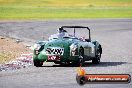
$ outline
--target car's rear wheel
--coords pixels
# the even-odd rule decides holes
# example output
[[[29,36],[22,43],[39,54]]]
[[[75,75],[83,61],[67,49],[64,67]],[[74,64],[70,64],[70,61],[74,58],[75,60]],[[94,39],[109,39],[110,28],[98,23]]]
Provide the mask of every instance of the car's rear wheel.
[[[100,62],[100,60],[102,52],[100,48],[100,47],[97,49],[96,56],[92,61],[93,64],[99,64]]]
[[[35,60],[33,61],[34,65],[34,66],[38,67],[42,67],[43,63],[42,61]]]

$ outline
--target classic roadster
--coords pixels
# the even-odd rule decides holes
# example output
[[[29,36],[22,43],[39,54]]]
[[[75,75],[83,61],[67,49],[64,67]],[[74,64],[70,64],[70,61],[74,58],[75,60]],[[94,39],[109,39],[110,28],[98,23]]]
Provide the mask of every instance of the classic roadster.
[[[88,27],[80,26],[63,26],[59,28],[59,33],[55,34],[50,36],[48,41],[41,41],[37,42],[34,46],[33,52],[34,52],[33,56],[33,60],[34,66],[39,67],[41,67],[45,61],[48,62],[54,62],[56,64],[72,64],[74,66],[78,66],[83,65],[85,61],[93,60],[92,61],[92,63],[95,64],[99,64],[102,52],[102,48],[98,41],[92,41],[91,38],[90,33],[90,29]],[[79,28],[79,33],[77,34],[81,35],[85,35],[84,34],[79,34],[82,30],[85,30],[85,33],[87,38],[82,37],[78,37],[76,33],[76,29],[77,31]],[[69,31],[74,33],[70,34],[69,34],[66,29],[71,30]]]

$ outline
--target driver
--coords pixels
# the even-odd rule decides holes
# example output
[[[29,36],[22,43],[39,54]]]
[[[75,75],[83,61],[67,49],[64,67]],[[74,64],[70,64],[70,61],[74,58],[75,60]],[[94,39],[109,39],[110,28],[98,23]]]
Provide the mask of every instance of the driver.
[[[83,36],[81,36],[80,40],[83,41],[85,41],[85,37]]]
[[[59,38],[63,38],[65,35],[65,34],[67,31],[62,28],[60,28],[56,31],[58,31],[57,35]]]
[[[50,40],[54,38],[62,38],[66,36],[68,37],[68,35],[67,31],[62,28],[61,28],[57,29],[58,34],[57,32],[56,34],[50,36],[49,39]]]

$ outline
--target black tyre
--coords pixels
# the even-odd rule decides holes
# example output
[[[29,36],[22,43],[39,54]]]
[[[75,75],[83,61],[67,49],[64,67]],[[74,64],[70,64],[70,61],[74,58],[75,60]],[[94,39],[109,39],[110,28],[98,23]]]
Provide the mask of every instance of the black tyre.
[[[61,62],[55,61],[57,62],[53,62],[56,64],[63,64]]]
[[[35,60],[33,61],[34,65],[34,66],[38,67],[42,67],[43,63],[42,61]]]
[[[84,65],[84,51],[83,47],[80,47],[79,52],[79,60],[78,58],[79,62],[79,65],[82,66]]]
[[[93,64],[99,64],[100,62],[100,60],[102,52],[102,48],[100,47],[98,47],[96,54],[96,56],[92,61]]]
[[[79,52],[79,56],[78,60],[73,62],[72,64],[75,66],[83,66],[84,64],[84,51],[83,47],[80,47]]]

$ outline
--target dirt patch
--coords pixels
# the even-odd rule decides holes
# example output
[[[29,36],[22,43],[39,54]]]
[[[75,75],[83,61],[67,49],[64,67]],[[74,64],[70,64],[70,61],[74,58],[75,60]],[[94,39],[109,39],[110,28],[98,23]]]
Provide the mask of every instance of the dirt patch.
[[[1,36],[0,37],[0,64],[5,63],[13,59],[14,59],[24,53],[30,53],[31,51],[31,50],[25,47],[22,43],[22,42],[17,41],[19,40],[14,39]]]

